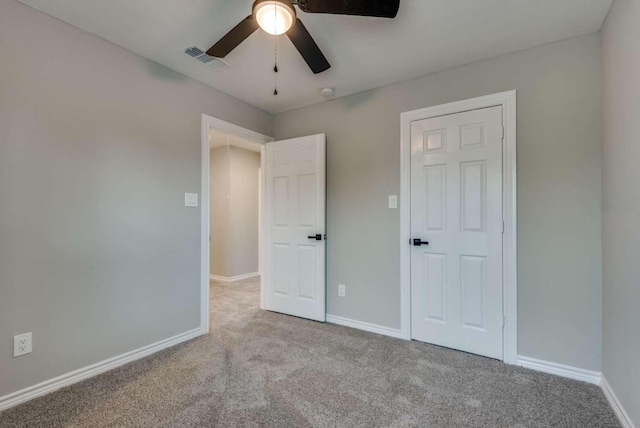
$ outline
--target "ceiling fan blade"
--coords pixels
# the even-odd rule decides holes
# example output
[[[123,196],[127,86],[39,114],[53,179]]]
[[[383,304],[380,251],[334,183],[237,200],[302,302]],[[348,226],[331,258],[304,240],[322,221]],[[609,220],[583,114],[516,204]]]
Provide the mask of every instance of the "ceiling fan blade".
[[[224,36],[214,45],[207,51],[207,55],[220,58],[224,58],[254,32],[258,29],[259,26],[256,20],[254,20],[253,16],[248,16]]]
[[[299,52],[314,74],[317,74],[327,70],[331,67],[329,63],[316,43],[306,28],[300,20],[297,18],[295,23],[286,34]]]
[[[298,7],[303,11],[309,13],[315,13],[338,14],[364,16],[390,18],[395,18],[399,10],[400,0],[298,0]]]

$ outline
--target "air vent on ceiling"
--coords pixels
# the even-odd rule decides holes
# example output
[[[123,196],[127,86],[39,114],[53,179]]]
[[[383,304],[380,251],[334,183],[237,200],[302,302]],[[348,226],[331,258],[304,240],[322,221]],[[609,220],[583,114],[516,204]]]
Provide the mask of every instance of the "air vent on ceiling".
[[[230,64],[223,60],[219,58],[207,55],[205,51],[196,46],[192,46],[185,49],[183,52],[191,58],[195,59],[203,65],[210,69],[214,71],[219,71],[224,69],[230,67]]]

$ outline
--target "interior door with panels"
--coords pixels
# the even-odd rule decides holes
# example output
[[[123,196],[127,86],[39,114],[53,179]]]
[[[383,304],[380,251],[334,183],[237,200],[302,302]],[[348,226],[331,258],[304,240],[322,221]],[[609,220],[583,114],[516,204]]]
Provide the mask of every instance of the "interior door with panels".
[[[268,143],[266,147],[266,190],[265,207],[266,213],[265,266],[263,279],[265,309],[319,321],[325,321],[325,194],[325,149],[326,143],[325,134]]]
[[[503,357],[502,220],[502,144],[503,138],[502,107],[491,107],[412,122],[411,127],[411,317],[412,338],[422,341],[499,359]]]

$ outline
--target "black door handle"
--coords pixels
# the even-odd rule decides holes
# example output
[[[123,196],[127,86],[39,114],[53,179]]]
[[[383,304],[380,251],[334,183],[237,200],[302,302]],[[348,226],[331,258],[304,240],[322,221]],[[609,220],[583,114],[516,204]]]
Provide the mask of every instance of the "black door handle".
[[[317,235],[308,236],[308,239],[312,239],[317,241],[321,241],[322,239],[322,235],[320,234],[315,234]]]
[[[430,243],[427,241],[423,241],[420,239],[413,239],[413,245],[416,246],[427,245]]]

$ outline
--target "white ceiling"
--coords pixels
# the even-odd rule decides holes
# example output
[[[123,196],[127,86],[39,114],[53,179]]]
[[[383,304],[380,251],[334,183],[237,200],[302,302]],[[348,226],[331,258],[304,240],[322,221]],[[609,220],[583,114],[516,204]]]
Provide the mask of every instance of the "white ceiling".
[[[276,113],[324,101],[318,90],[325,86],[334,87],[339,97],[437,71],[596,31],[600,28],[613,0],[401,0],[400,11],[396,19],[371,18],[297,13],[333,67],[324,73],[314,76],[285,35],[278,37],[278,96],[273,96],[274,80],[273,66],[274,38],[259,30],[225,58],[232,66],[216,73],[183,54],[185,47],[196,45],[206,50],[241,20],[250,14],[253,0],[18,0],[46,13],[225,92],[271,113]]]
[[[211,149],[221,147],[225,147],[228,145],[237,147],[256,152],[261,153],[261,144],[233,135],[220,131],[211,128],[210,132],[210,136],[209,140]]]

